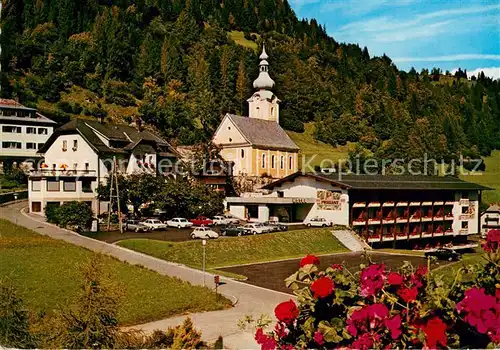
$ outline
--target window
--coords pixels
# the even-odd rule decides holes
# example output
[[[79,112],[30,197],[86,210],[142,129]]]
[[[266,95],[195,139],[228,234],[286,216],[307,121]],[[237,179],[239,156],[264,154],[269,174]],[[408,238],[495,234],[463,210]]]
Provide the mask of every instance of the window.
[[[271,116],[275,115],[274,114],[274,107],[271,107]]]
[[[41,191],[41,180],[32,180],[31,182],[32,188],[31,188],[33,192],[37,192]]]
[[[26,132],[28,134],[36,134],[36,128],[34,127],[27,127]]]
[[[89,170],[89,163],[85,163],[85,172],[88,172]]]
[[[75,172],[78,168],[78,164],[77,163],[73,163],[73,169]]]
[[[65,152],[67,151],[67,142],[68,141],[64,140],[62,142],[62,151]]]
[[[461,224],[461,228],[464,229],[468,229],[468,221],[462,221]]]
[[[264,154],[262,154],[262,165],[261,163],[262,168],[265,168],[266,166],[266,155]]]
[[[284,156],[281,156],[280,161],[280,168],[283,169],[284,169]]]
[[[36,146],[37,148],[37,144],[35,143],[29,142],[27,143],[26,144],[26,148],[29,149],[37,149]]]
[[[6,133],[20,133],[22,132],[22,128],[18,126],[3,126],[2,131]]]
[[[292,169],[293,162],[293,158],[291,155],[289,158],[289,169]]]
[[[2,142],[2,148],[9,149],[20,149],[22,148],[22,144],[20,142],[8,141],[4,141],[6,142]]]
[[[232,127],[228,126],[228,130],[231,130],[231,128]]]
[[[75,192],[76,190],[76,181],[73,179],[63,180],[63,191],[68,192]]]
[[[469,212],[469,207],[467,206],[463,206],[462,209],[462,214],[468,214]]]
[[[229,142],[232,142],[232,138],[229,138]]]
[[[48,133],[48,129],[46,128],[38,128],[38,134],[41,135],[47,135]]]
[[[60,190],[60,184],[59,180],[55,179],[47,179],[47,191],[52,192],[59,192]]]
[[[284,192],[282,191],[277,191],[277,194],[278,198],[283,198],[284,196]]]
[[[82,191],[86,193],[90,193],[93,192],[92,187],[92,180],[88,179],[83,179],[81,180],[82,186]]]
[[[73,146],[72,150],[75,151],[77,151],[78,147],[78,140],[73,140]]]
[[[271,158],[271,165],[274,170],[275,167],[275,155],[272,155]]]
[[[241,149],[241,158],[244,158],[245,154],[244,149]]]
[[[37,213],[41,212],[41,202],[33,202],[32,201],[31,212]]]
[[[42,148],[44,144],[45,143],[38,143],[38,149]]]

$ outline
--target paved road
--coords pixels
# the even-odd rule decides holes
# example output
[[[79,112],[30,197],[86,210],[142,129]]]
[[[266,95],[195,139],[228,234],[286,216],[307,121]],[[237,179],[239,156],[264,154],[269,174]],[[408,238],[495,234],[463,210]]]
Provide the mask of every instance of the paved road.
[[[242,332],[237,325],[238,321],[248,315],[258,318],[262,314],[273,315],[274,308],[277,303],[290,299],[289,295],[236,281],[223,279],[226,284],[219,289],[228,298],[238,300],[236,306],[228,310],[194,314],[190,315],[196,327],[202,331],[204,340],[214,340],[221,334],[224,338],[224,345],[230,348],[256,348],[257,346],[250,332]],[[70,232],[39,221],[39,217],[23,215],[20,210],[26,206],[26,202],[22,202],[0,208],[0,217],[6,219],[44,235],[86,248],[93,251],[110,255],[122,261],[132,264],[140,264],[161,274],[176,277],[196,285],[203,285],[203,272],[182,265],[171,263],[146,255]],[[170,326],[176,325],[182,322],[185,316],[180,316],[140,325],[134,327],[148,332],[157,329],[165,329]],[[209,287],[213,288],[213,275],[207,274],[206,279]]]

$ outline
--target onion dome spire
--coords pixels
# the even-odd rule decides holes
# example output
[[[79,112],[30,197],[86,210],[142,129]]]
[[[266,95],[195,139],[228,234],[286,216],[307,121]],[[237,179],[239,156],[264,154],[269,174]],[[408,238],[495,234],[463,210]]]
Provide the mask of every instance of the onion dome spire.
[[[261,55],[258,57],[261,61],[259,65],[259,75],[257,79],[253,83],[253,88],[260,90],[265,90],[272,89],[275,83],[271,78],[268,73],[269,62],[267,62],[268,56],[265,50],[265,47],[263,46]]]

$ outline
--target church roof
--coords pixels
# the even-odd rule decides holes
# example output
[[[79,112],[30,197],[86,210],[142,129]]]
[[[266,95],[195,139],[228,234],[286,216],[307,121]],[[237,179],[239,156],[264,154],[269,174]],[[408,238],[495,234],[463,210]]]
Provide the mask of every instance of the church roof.
[[[245,117],[232,114],[226,114],[243,136],[248,140],[248,142],[255,146],[265,148],[298,151],[299,147],[295,144],[287,134],[276,121],[272,121],[254,118]]]

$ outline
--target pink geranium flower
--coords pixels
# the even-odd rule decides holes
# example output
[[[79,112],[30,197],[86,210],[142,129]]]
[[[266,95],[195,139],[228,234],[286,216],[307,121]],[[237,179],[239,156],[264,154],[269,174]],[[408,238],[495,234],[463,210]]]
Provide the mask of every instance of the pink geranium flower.
[[[370,297],[374,295],[381,290],[384,284],[385,274],[385,264],[374,264],[369,266],[362,270],[361,275],[361,280],[360,282],[361,286],[361,290],[360,294],[365,297]]]

